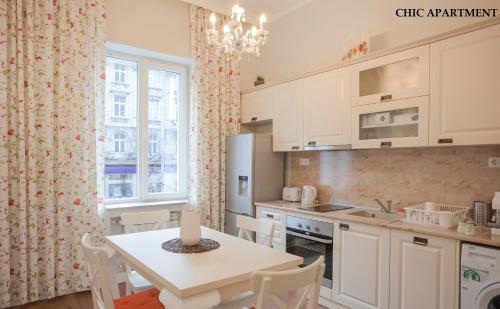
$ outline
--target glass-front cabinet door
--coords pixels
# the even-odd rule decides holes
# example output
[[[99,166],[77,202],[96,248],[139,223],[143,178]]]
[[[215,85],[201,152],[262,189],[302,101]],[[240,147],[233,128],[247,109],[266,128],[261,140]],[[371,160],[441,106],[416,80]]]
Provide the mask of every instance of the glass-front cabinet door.
[[[430,97],[426,96],[408,99],[393,101],[382,104],[372,104],[353,107],[352,112],[353,130],[352,134],[353,136],[352,147],[357,149],[364,148],[380,148],[403,147],[428,146],[428,120],[429,98]]]
[[[425,95],[429,95],[429,45],[425,45],[419,47],[377,58],[353,65],[352,101],[352,105],[359,105],[397,100]]]

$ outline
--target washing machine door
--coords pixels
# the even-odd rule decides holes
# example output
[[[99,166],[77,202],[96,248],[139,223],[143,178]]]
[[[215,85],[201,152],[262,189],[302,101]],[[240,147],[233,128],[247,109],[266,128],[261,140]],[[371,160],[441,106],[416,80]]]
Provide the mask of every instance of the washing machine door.
[[[476,309],[500,309],[500,283],[495,283],[486,287],[481,291],[476,299]]]

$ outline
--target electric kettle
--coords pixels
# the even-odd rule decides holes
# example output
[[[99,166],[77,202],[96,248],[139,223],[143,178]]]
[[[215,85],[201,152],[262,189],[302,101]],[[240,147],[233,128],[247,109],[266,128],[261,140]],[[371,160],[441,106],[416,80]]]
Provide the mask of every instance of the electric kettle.
[[[304,185],[302,191],[302,196],[301,203],[304,205],[311,205],[316,203],[317,194],[317,190],[314,186],[306,185]]]

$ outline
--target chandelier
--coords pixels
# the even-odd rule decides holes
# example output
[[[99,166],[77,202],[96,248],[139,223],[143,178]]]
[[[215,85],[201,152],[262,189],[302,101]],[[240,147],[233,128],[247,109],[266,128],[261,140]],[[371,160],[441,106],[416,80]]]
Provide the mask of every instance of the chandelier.
[[[263,28],[266,18],[264,14],[261,15],[259,21],[260,25],[259,29],[255,26],[243,33],[243,22],[245,22],[245,10],[237,4],[232,7],[231,19],[223,25],[221,37],[219,36],[219,32],[215,27],[217,19],[216,15],[212,13],[209,19],[211,26],[207,29],[206,34],[208,43],[216,48],[216,50],[219,54],[223,53],[229,56],[233,55],[240,59],[243,53],[260,55],[260,47],[264,45],[267,39],[268,31]]]

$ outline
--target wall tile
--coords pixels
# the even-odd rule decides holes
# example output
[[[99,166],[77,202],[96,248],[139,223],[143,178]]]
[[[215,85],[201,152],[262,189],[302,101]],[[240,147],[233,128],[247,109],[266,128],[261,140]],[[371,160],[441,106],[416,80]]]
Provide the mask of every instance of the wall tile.
[[[384,200],[392,199],[395,207],[411,205],[431,201],[459,205],[470,206],[474,200],[491,200],[494,192],[500,189],[500,169],[488,168],[487,164],[489,156],[500,156],[500,146],[471,146],[467,147],[417,148],[383,150],[377,149],[367,150],[305,152],[295,152],[290,155],[289,175],[290,185],[297,186],[308,184],[317,186],[319,201],[331,201],[359,205],[377,207],[372,199],[377,198]],[[310,165],[306,167],[298,165],[299,158],[310,158]]]

